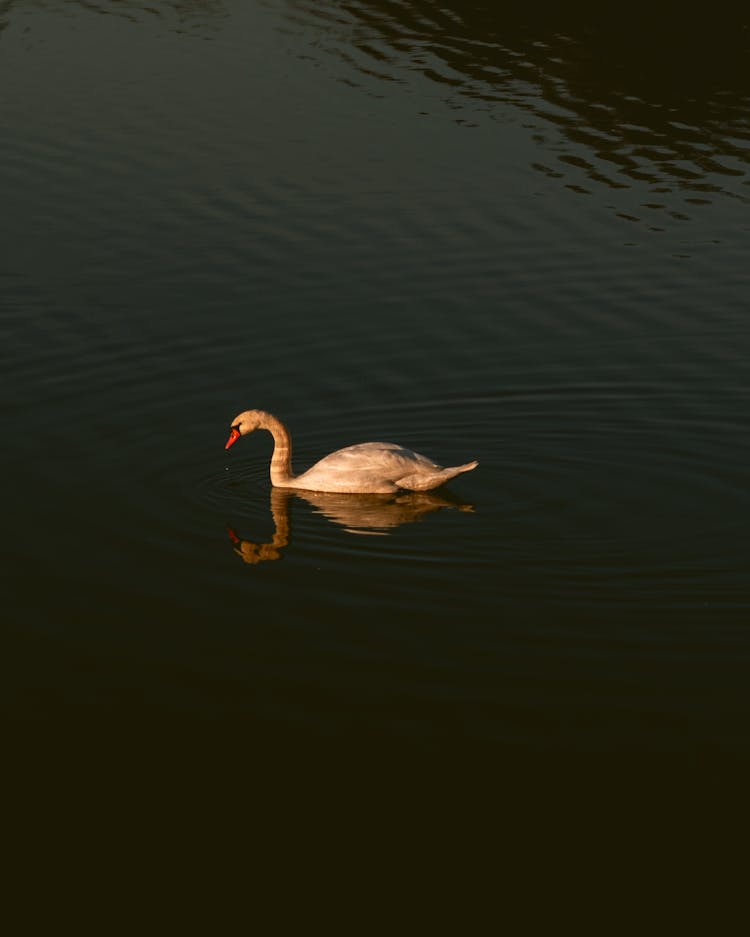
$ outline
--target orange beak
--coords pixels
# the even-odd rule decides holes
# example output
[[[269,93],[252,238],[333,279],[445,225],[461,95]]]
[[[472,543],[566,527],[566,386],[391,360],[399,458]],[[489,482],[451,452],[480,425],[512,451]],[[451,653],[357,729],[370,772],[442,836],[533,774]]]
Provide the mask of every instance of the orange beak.
[[[236,428],[232,428],[230,434],[229,438],[225,446],[225,450],[230,448],[240,437],[240,432]]]

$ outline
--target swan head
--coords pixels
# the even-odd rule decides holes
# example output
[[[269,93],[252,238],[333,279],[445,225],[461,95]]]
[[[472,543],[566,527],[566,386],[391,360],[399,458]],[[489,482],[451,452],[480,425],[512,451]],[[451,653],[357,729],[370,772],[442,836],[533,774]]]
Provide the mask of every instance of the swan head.
[[[232,421],[230,425],[230,435],[224,449],[229,449],[240,437],[253,431],[261,426],[261,413],[256,410],[249,410],[238,414]]]

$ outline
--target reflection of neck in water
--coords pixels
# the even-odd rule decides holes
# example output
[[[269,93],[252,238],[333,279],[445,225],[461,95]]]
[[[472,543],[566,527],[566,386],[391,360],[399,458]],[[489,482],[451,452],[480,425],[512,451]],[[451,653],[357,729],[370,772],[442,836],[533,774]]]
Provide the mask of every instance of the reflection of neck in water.
[[[359,534],[386,535],[390,529],[419,520],[425,515],[442,508],[452,508],[465,512],[473,512],[473,505],[462,501],[447,492],[438,495],[433,492],[401,492],[397,494],[344,494],[280,489],[272,487],[270,491],[270,507],[275,528],[274,534],[270,542],[263,544],[241,539],[230,526],[229,535],[235,545],[234,551],[246,563],[254,565],[267,560],[279,560],[291,537],[289,501],[295,496],[307,501],[315,510],[350,533]]]
[[[288,504],[291,494],[288,490],[279,489],[271,487],[270,506],[274,524],[274,532],[271,542],[261,544],[239,538],[232,528],[228,528],[229,535],[235,545],[234,552],[243,559],[245,563],[253,565],[268,560],[276,560],[281,559],[281,550],[288,545],[290,534],[290,528]]]

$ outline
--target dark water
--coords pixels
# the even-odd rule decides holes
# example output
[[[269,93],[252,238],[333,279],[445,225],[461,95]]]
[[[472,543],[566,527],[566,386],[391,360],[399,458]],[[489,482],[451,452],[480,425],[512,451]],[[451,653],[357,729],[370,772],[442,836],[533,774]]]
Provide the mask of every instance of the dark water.
[[[406,744],[416,750],[745,752],[750,625],[748,511],[750,32],[745,14],[690,21],[543,7],[510,15],[493,4],[444,2],[56,2],[0,3],[0,287],[5,458],[5,707],[19,725],[144,731],[156,724],[207,725],[251,744],[362,746]],[[478,458],[479,468],[431,497],[382,501],[271,493],[267,472],[271,440],[259,434],[224,452],[230,418],[250,406],[275,411],[292,429],[297,470],[336,447],[373,438],[400,442],[449,465]]]

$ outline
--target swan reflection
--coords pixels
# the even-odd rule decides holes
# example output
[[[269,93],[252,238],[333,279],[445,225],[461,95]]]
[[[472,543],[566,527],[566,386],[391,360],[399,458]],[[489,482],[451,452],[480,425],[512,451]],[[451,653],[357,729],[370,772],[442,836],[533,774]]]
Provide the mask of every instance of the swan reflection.
[[[400,525],[417,521],[427,514],[445,508],[452,508],[464,512],[474,511],[473,505],[462,501],[446,491],[438,494],[433,491],[423,492],[400,492],[393,494],[346,494],[272,488],[270,492],[270,508],[274,525],[274,534],[269,542],[261,543],[241,538],[231,526],[227,531],[234,545],[234,551],[246,564],[255,565],[264,561],[281,559],[283,550],[291,540],[290,502],[295,497],[307,502],[314,510],[352,534],[384,536]]]

